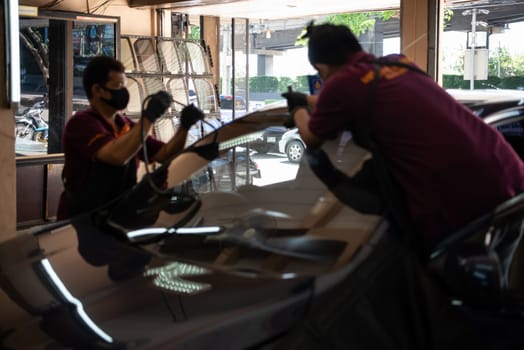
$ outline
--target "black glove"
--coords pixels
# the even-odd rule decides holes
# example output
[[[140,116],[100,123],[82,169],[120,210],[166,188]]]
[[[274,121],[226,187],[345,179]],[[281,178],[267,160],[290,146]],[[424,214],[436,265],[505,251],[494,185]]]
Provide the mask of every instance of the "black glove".
[[[198,108],[192,104],[190,104],[182,109],[181,113],[181,117],[180,119],[182,127],[186,129],[186,130],[190,129],[192,125],[196,123],[198,121],[203,119],[204,117],[204,113]]]
[[[160,91],[156,93],[147,97],[146,100],[148,100],[147,105],[145,109],[142,114],[150,121],[154,123],[160,116],[164,114],[169,107],[173,101],[172,96],[168,93],[164,91]]]
[[[217,142],[213,142],[211,143],[200,146],[193,146],[188,149],[188,151],[194,152],[196,153],[201,157],[209,161],[211,161],[219,156],[219,146]]]
[[[307,95],[303,93],[297,92],[285,92],[287,93],[282,93],[281,96],[287,99],[288,110],[291,114],[298,107],[306,107],[306,109],[308,105],[307,100]]]
[[[308,106],[307,99],[307,95],[303,93],[290,91],[290,92],[282,93],[281,96],[287,99],[288,110],[291,115],[289,119],[284,122],[284,127],[291,128],[295,127],[294,116],[297,109],[303,107],[307,108]]]

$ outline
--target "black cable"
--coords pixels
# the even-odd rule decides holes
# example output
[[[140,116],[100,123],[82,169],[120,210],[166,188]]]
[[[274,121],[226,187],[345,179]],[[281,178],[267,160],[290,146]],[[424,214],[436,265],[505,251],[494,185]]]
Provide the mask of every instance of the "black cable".
[[[114,0],[107,0],[102,3],[98,5],[91,9],[91,13],[94,14],[103,7],[106,6],[107,6]]]
[[[147,145],[145,131],[143,124],[143,116],[141,116],[140,122],[141,134],[142,149],[146,172],[146,177],[148,182],[152,188],[157,194],[162,195],[171,193],[171,190],[169,189],[164,190],[158,187],[154,182],[151,176],[151,172],[149,170],[149,159],[147,151]],[[204,119],[201,119],[202,122],[205,123],[213,129],[215,133],[213,140],[213,142],[217,142],[218,133],[216,133],[217,128],[210,123]],[[142,103],[142,115],[145,108],[146,103],[150,100],[153,95],[148,95]]]
[[[41,9],[50,9],[60,4],[60,3],[64,1],[65,0],[53,0],[39,7]]]
[[[183,317],[185,321],[186,320],[188,319],[184,304],[182,300],[182,295],[178,295],[178,298],[177,298],[181,312]]]
[[[171,316],[174,322],[177,322],[177,319],[176,314],[173,310],[170,304],[168,299],[163,291],[160,291],[160,293],[164,302],[165,303],[169,313]]]
[[[204,119],[201,120],[201,121],[209,126],[213,129],[213,132],[215,132],[213,139],[213,142],[217,142],[218,133],[216,133],[217,129],[216,127]],[[204,136],[202,132],[201,138],[202,137]]]
[[[145,110],[145,106],[146,102],[150,100],[153,95],[148,95],[142,103],[142,115],[140,120],[141,136],[142,148],[145,165],[146,175],[147,180],[151,187],[156,193],[160,195],[168,194],[172,191],[168,190],[170,189],[164,190],[158,187],[154,182],[151,176],[151,172],[149,170],[149,159],[147,151],[147,145],[145,131],[143,123],[144,123],[143,111]]]

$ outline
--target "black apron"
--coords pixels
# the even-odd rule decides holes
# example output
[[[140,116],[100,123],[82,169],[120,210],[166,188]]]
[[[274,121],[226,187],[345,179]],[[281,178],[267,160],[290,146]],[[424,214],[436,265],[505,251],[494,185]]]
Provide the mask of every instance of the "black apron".
[[[98,161],[94,161],[82,188],[76,191],[65,190],[65,198],[67,211],[66,215],[70,218],[79,214],[88,212],[97,208],[109,202],[134,186],[137,180],[136,172],[137,168],[135,160],[133,158],[127,165],[121,166],[114,166]]]

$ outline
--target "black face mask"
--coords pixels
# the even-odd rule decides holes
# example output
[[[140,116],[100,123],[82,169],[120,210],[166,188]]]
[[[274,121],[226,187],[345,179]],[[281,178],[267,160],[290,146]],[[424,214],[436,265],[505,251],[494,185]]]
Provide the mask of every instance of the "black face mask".
[[[101,87],[105,90],[110,92],[112,97],[110,98],[112,99],[101,98],[102,100],[110,106],[116,109],[117,110],[121,110],[126,108],[128,104],[130,96],[128,91],[126,88],[116,89],[112,89],[104,87]]]

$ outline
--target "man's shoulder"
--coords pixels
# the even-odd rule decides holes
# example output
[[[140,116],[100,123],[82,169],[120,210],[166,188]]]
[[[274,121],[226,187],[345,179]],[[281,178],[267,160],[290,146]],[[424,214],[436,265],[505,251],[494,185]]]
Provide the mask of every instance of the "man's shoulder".
[[[95,123],[95,124],[99,122],[101,118],[101,117],[94,109],[90,108],[87,108],[89,109],[77,111],[69,120],[67,123],[72,125],[74,124]]]
[[[68,120],[65,126],[64,131],[65,134],[83,134],[86,132],[91,132],[91,130],[98,130],[105,129],[104,125],[100,118],[102,118],[99,115],[94,109],[90,108],[89,109],[78,111]]]
[[[390,53],[392,54],[385,55],[380,57],[379,60],[398,60],[407,59],[407,56],[403,55],[405,54],[397,53]]]
[[[133,126],[137,123],[136,122],[132,120],[132,119],[125,115],[119,114],[118,113],[116,117],[117,123],[124,124],[130,124],[128,125]]]
[[[79,119],[88,118],[99,117],[100,115],[92,108],[86,108],[88,109],[76,111],[71,118],[72,119]]]

